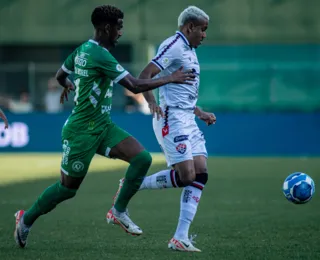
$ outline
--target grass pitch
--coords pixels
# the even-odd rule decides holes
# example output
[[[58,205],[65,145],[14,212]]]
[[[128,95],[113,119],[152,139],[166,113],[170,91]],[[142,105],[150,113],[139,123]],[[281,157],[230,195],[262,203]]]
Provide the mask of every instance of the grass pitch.
[[[200,253],[180,253],[167,250],[167,243],[173,235],[176,227],[179,211],[180,189],[156,190],[145,190],[138,193],[129,205],[132,218],[143,230],[144,234],[138,238],[130,236],[117,226],[108,225],[105,221],[105,215],[111,206],[112,198],[118,187],[118,181],[124,174],[127,165],[119,161],[105,159],[101,157],[94,158],[89,173],[75,198],[60,205],[52,212],[38,219],[31,231],[26,249],[18,249],[13,239],[14,219],[13,215],[17,209],[27,209],[45,188],[59,179],[60,154],[41,155],[37,154],[0,154],[0,260],[40,260],[66,259],[70,260],[133,259],[141,260],[210,259],[226,260],[231,259],[320,259],[320,196],[317,190],[313,199],[307,205],[294,205],[286,201],[281,190],[283,181],[291,172],[300,171],[308,173],[314,180],[316,184],[320,183],[320,158],[209,158],[209,181],[204,191],[195,220],[190,232],[198,234],[196,245],[204,251]],[[154,156],[154,161],[150,174],[165,167],[163,156]]]

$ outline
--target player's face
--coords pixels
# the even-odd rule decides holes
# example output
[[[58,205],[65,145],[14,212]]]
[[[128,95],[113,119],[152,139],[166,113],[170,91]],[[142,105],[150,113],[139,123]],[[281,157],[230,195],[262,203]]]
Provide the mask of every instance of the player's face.
[[[189,41],[192,47],[197,48],[200,44],[201,46],[202,42],[206,37],[206,31],[208,27],[208,20],[206,19],[200,19],[198,22],[194,23],[192,23],[190,27],[189,26],[190,32]]]
[[[122,36],[123,20],[124,19],[118,19],[118,20],[117,24],[111,27],[110,34],[110,42],[113,47],[115,47],[118,43],[119,38]]]

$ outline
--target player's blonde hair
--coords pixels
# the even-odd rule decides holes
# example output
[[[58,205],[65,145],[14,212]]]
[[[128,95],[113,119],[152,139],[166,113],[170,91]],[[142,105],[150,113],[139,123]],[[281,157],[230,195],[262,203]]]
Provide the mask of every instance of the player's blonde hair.
[[[178,18],[178,27],[179,27],[184,25],[191,20],[197,20],[203,18],[208,20],[209,22],[209,17],[204,11],[199,8],[195,6],[189,6],[189,7],[182,11]]]

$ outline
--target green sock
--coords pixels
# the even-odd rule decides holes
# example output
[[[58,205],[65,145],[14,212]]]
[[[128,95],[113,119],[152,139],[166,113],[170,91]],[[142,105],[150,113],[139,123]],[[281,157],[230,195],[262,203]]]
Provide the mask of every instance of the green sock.
[[[35,221],[37,218],[49,212],[56,207],[56,205],[62,202],[75,196],[77,190],[72,190],[65,187],[59,182],[56,183],[48,187],[39,197],[29,210],[26,211],[23,217],[24,222],[27,226],[31,226]]]
[[[130,160],[130,165],[126,173],[124,183],[117,200],[114,206],[117,211],[121,212],[125,211],[130,200],[139,189],[142,183],[144,178],[146,175],[151,164],[152,160],[150,153],[145,150]]]

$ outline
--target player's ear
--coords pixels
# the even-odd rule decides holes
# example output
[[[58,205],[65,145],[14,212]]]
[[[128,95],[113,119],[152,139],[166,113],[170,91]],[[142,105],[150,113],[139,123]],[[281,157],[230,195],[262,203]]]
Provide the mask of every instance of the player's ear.
[[[109,35],[110,34],[110,30],[111,28],[110,24],[106,24],[104,28],[106,34]]]
[[[193,32],[195,26],[194,26],[193,22],[192,22],[188,23],[187,27],[188,25],[187,29],[189,33]]]

